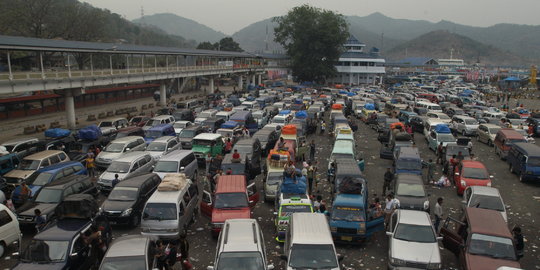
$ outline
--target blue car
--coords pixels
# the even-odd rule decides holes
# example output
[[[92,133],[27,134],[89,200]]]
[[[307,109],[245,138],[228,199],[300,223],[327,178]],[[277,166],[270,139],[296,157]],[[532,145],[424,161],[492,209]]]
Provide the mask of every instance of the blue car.
[[[145,131],[145,138],[144,138],[147,144],[149,144],[156,139],[165,136],[176,136],[176,134],[174,128],[171,124],[161,124],[156,126],[155,126]]]
[[[35,196],[43,186],[49,183],[67,176],[72,175],[86,175],[87,171],[85,167],[79,162],[73,161],[69,161],[53,165],[40,169],[27,178],[25,182],[31,190],[31,197]],[[20,205],[24,203],[23,199],[20,195],[21,190],[21,186],[19,184],[14,190],[12,194],[12,200],[15,205]]]

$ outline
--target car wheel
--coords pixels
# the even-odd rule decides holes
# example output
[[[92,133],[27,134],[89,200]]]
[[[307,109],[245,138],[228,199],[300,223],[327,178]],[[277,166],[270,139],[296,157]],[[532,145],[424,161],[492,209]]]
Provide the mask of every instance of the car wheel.
[[[509,166],[509,171],[512,173],[514,173],[513,166],[511,163]]]
[[[3,257],[4,254],[6,249],[6,246],[4,242],[0,242],[0,258]]]
[[[139,215],[138,214],[134,214],[131,219],[130,222],[130,226],[133,227],[137,227],[139,225],[140,221]]]
[[[519,179],[520,182],[524,183],[525,181],[524,176],[523,178],[523,174],[520,174]]]

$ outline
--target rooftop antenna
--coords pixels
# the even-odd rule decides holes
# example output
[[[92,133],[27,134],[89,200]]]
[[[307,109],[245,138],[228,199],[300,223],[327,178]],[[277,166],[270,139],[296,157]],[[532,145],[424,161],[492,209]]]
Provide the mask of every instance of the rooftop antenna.
[[[268,41],[268,33],[269,35],[268,30],[268,25],[266,25],[266,30],[265,45],[265,51],[268,51],[269,50]]]
[[[381,47],[380,52],[381,54],[384,48],[384,32],[382,32],[381,35]]]
[[[145,24],[144,21],[144,8],[145,7],[141,6],[141,24],[145,25],[143,24]]]

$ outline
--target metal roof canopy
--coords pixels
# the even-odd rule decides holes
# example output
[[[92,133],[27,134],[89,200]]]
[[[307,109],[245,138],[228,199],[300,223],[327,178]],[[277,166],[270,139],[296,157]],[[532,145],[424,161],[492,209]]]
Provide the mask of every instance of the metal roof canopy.
[[[0,35],[0,49],[9,50],[41,51],[64,52],[110,53],[123,54],[144,54],[167,55],[186,55],[205,56],[228,57],[232,57],[251,58],[258,57],[257,55],[245,52],[235,52],[191,49],[183,48],[139,45],[114,43],[109,43],[89,42],[65,40],[45,39],[24,37]]]

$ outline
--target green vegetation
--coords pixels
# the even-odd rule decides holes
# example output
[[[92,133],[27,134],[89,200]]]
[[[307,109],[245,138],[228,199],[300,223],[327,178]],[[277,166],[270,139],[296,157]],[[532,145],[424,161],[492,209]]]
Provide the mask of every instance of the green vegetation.
[[[205,42],[200,43],[197,47],[197,49],[216,50],[224,51],[228,51],[243,52],[243,48],[240,48],[239,44],[232,39],[234,38],[229,37],[225,37],[220,40],[220,41],[215,43]]]

